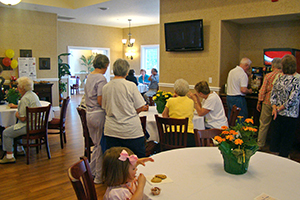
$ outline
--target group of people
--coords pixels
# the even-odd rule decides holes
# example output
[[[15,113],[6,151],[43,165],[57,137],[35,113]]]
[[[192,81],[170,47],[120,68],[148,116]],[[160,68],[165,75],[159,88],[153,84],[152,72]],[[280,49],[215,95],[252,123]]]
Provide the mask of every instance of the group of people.
[[[258,145],[260,148],[264,147],[268,131],[270,126],[271,138],[270,151],[278,153],[279,156],[288,157],[294,141],[294,137],[297,127],[297,121],[299,116],[300,86],[300,75],[296,72],[297,68],[296,58],[292,55],[285,55],[282,59],[278,58],[274,58],[272,61],[272,72],[267,74],[264,78],[264,80],[258,96],[257,109],[261,113],[260,118],[260,123],[258,135]],[[247,104],[245,97],[246,94],[252,94],[252,89],[247,89],[250,72],[248,72],[252,61],[248,58],[242,58],[238,67],[237,66],[229,72],[227,82],[228,86],[227,91],[227,95],[228,115],[230,115],[232,106],[235,105],[241,108],[240,114],[245,120],[248,116]]]

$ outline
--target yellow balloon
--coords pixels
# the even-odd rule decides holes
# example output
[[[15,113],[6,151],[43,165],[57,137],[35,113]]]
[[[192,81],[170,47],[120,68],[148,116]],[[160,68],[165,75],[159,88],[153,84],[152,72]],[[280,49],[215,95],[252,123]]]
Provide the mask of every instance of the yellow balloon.
[[[11,65],[10,65],[12,69],[14,69],[18,67],[18,61],[13,59],[11,62]]]
[[[15,54],[15,53],[12,49],[8,49],[8,51],[7,49],[5,53],[8,58],[13,58]]]

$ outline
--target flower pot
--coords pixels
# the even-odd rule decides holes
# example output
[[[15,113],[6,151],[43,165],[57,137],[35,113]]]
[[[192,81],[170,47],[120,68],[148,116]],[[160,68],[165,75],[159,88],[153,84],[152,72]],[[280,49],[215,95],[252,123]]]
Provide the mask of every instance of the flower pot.
[[[156,106],[157,112],[161,114],[164,110],[165,106],[165,103],[160,101],[155,102],[156,104]]]
[[[240,164],[237,162],[237,158],[232,154],[223,153],[222,151],[222,153],[224,164],[224,169],[227,173],[239,175],[239,174],[243,174],[247,172],[248,167],[249,163],[249,159],[245,158],[245,162],[242,162],[242,164]]]

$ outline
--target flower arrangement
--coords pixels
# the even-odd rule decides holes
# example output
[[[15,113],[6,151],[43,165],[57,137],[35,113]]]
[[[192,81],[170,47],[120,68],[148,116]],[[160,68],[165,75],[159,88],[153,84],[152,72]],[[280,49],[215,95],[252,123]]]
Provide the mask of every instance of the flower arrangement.
[[[153,100],[156,104],[158,113],[162,113],[165,107],[166,103],[169,98],[173,96],[171,92],[167,92],[160,90],[158,90],[155,96],[152,97]]]
[[[10,88],[7,92],[6,90],[5,98],[8,103],[12,103],[16,105],[18,104],[18,100],[20,99],[21,95],[17,89],[18,88],[12,87],[14,88]]]
[[[248,167],[248,163],[251,156],[255,154],[258,149],[257,140],[257,127],[253,125],[254,123],[252,118],[248,118],[242,123],[242,117],[238,115],[237,125],[233,127],[229,128],[225,126],[222,127],[222,132],[219,136],[215,136],[213,140],[218,147],[222,154],[224,159],[224,167],[227,172],[235,174],[241,174],[246,172]],[[225,161],[226,160],[232,162],[237,162],[235,167],[230,166],[227,162],[227,167]]]

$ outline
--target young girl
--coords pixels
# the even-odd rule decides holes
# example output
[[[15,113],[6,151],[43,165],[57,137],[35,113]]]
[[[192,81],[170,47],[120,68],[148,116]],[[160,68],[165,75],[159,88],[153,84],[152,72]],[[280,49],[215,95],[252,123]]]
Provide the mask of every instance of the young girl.
[[[141,173],[137,180],[136,177],[137,165],[141,164],[145,166],[145,162],[149,161],[153,162],[154,160],[151,158],[143,158],[139,159],[131,150],[125,147],[113,147],[105,152],[103,160],[103,165],[102,178],[104,182],[108,187],[104,196],[103,200],[142,200],[144,195],[143,192],[145,186],[146,180],[145,176]]]

